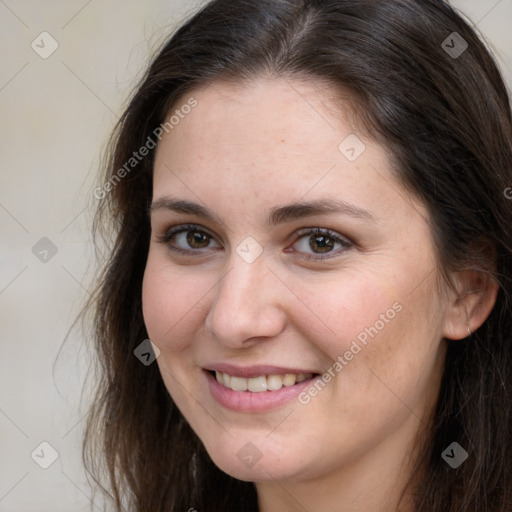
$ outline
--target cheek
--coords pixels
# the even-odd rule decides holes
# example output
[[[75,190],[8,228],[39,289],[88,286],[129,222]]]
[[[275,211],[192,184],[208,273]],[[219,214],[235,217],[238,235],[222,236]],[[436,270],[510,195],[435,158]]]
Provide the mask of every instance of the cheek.
[[[392,272],[347,273],[338,282],[322,286],[322,294],[317,294],[310,303],[318,318],[315,322],[307,324],[305,320],[300,327],[307,336],[330,360],[324,369],[331,377],[325,376],[329,383],[330,392],[318,393],[320,402],[327,401],[340,394],[341,411],[344,418],[366,414],[369,403],[383,414],[388,402],[397,402],[396,398],[383,382],[387,383],[400,396],[412,403],[416,403],[420,394],[426,387],[438,360],[441,335],[442,319],[431,292],[432,283],[426,281],[413,291],[414,273],[400,275],[400,279],[389,279]],[[317,392],[311,388],[311,396],[316,396]],[[308,296],[304,287],[303,296]]]
[[[381,428],[384,424],[395,421],[429,401],[436,388],[442,361],[440,342],[441,317],[430,292],[428,283],[423,287],[418,287],[412,294],[410,284],[405,282],[387,286],[379,284],[375,279],[359,285],[358,293],[353,299],[351,308],[343,308],[344,312],[353,311],[355,322],[339,320],[347,327],[336,348],[336,352],[330,351],[329,355],[339,363],[334,369],[335,377],[331,396],[340,404],[339,417],[356,429],[361,419],[368,417],[368,409],[373,411],[373,419],[367,418],[369,430]]]
[[[371,340],[376,339],[394,323],[402,308],[397,299],[399,295],[396,290],[396,285],[370,273],[359,273],[354,272],[346,274],[335,280],[325,282],[312,297],[310,292],[316,288],[307,284],[302,291],[301,295],[316,317],[314,323],[302,324],[305,331],[309,331],[309,337],[327,354],[334,360],[339,356],[352,349],[357,352],[357,346],[354,341],[361,347],[365,347]]]
[[[151,253],[150,251],[144,275],[142,291],[142,301],[144,322],[150,338],[159,348],[174,351],[184,350],[190,341],[190,334],[197,322],[197,314],[199,310],[201,301],[211,286],[199,276],[189,272],[177,271],[160,257]]]

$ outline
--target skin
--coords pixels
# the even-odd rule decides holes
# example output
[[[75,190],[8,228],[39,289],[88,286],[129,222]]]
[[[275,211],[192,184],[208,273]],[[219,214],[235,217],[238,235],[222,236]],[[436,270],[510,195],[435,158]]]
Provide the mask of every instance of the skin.
[[[164,137],[156,150],[153,202],[169,197],[196,202],[213,210],[219,222],[158,207],[151,212],[152,236],[143,285],[143,313],[149,336],[162,352],[156,361],[168,391],[218,467],[238,479],[256,482],[261,511],[393,511],[408,478],[422,433],[438,396],[447,338],[458,339],[467,336],[467,321],[475,331],[493,305],[493,293],[465,294],[463,302],[457,300],[465,290],[487,287],[470,273],[455,275],[455,291],[441,283],[426,207],[408,195],[393,173],[385,147],[363,136],[331,85],[263,77],[246,84],[215,83],[194,91],[197,106]],[[201,367],[219,361],[240,365],[270,364],[327,371],[364,329],[374,325],[395,303],[402,309],[347,363],[325,387],[305,405],[295,399],[274,410],[255,413],[234,412],[219,405],[209,393]],[[269,227],[265,219],[271,208],[293,203],[328,198],[342,200],[370,213],[373,219],[356,218],[340,213],[313,215]],[[352,248],[334,247],[329,259],[309,260],[305,258],[325,255],[309,245],[311,234],[297,234],[302,228],[326,228],[353,242]],[[188,245],[185,232],[164,244],[159,240],[171,226],[193,224],[211,236],[199,248]],[[366,150],[352,163],[337,148],[353,132],[365,143]],[[235,250],[250,235],[265,249],[253,263],[247,263]],[[236,453],[250,441],[262,456],[254,466],[246,468]],[[188,249],[187,255],[171,251],[170,245]],[[413,510],[406,494],[401,510]]]

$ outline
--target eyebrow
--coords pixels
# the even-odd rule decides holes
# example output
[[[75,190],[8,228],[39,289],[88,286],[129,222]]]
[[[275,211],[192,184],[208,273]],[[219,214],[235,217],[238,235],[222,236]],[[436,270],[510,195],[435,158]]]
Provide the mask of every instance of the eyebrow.
[[[344,201],[336,199],[320,199],[308,202],[299,202],[287,205],[272,208],[267,216],[266,221],[267,225],[272,226],[316,215],[335,214],[343,215],[355,218],[376,221],[371,213]],[[168,197],[164,197],[154,201],[150,207],[150,213],[160,210],[167,210],[187,214],[191,214],[216,223],[226,225],[212,210],[202,205],[186,200],[181,200]]]

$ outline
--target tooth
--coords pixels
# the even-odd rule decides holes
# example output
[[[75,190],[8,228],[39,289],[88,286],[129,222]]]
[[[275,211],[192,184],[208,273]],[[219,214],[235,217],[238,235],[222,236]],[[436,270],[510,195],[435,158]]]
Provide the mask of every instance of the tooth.
[[[281,389],[283,385],[283,380],[281,376],[279,375],[269,375],[267,378],[267,389],[272,391]]]
[[[247,379],[248,385],[248,390],[252,392],[262,392],[267,391],[267,381],[265,376],[259,376],[261,377],[251,378]]]
[[[248,385],[248,379],[239,377],[232,376],[231,379],[230,385],[231,389],[235,390],[236,391],[247,391]]]
[[[235,377],[223,372],[216,371],[215,376],[217,381],[227,387],[237,391],[263,392],[267,391],[276,391],[285,386],[289,387],[312,378],[314,374],[292,374],[280,375],[274,374],[252,378]]]
[[[296,375],[294,374],[286,374],[283,379],[283,385],[286,386],[293,386],[296,382]]]

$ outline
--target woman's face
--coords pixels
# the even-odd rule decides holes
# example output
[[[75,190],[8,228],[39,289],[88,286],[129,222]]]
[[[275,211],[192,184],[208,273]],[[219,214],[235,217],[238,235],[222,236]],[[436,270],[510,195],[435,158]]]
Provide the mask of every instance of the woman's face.
[[[436,400],[443,367],[444,345],[442,341],[447,299],[439,294],[439,276],[426,208],[409,196],[392,172],[386,149],[361,134],[343,110],[332,101],[337,92],[328,85],[264,78],[242,86],[218,82],[194,92],[195,108],[186,108],[158,145],[154,170],[152,236],[143,285],[143,312],[149,336],[161,352],[156,362],[170,395],[205,446],[214,462],[224,471],[242,480],[309,480],[336,473],[371,459],[373,471],[395,457],[397,469],[404,454],[413,449],[416,435]]]

